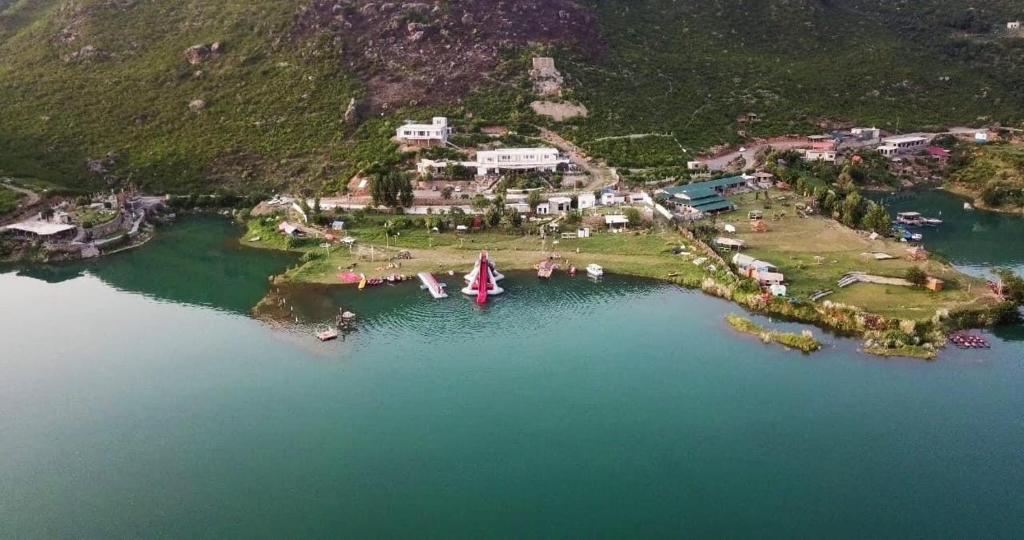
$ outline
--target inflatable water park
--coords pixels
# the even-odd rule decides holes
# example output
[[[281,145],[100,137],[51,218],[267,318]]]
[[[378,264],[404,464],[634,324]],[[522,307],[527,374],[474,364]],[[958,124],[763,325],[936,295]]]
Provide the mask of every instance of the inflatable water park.
[[[498,284],[505,276],[498,272],[493,262],[489,261],[487,252],[483,251],[480,255],[471,272],[465,275],[466,286],[462,289],[462,293],[468,296],[475,296],[477,304],[483,305],[487,303],[489,297],[502,294],[504,291]]]

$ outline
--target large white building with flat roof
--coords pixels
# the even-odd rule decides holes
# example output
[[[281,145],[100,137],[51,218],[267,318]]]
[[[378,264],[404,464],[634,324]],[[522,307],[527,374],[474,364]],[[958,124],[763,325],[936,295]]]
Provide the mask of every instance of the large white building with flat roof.
[[[433,117],[431,124],[421,124],[412,122],[408,122],[396,129],[396,138],[405,143],[409,144],[428,145],[445,145],[452,133],[452,129],[448,124],[448,119],[445,117]]]
[[[481,151],[477,152],[476,161],[479,177],[507,170],[534,170],[554,172],[560,164],[568,163],[568,159],[560,155],[559,151],[554,148],[539,147],[537,148],[507,148]]]
[[[880,147],[876,150],[883,155],[889,157],[912,152],[923,149],[928,145],[929,138],[921,136],[897,136],[895,137],[882,138]]]

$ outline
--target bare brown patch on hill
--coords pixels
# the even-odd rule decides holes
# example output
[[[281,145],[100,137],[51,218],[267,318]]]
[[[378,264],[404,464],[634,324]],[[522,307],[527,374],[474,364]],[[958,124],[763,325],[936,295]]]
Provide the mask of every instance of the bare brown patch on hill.
[[[605,51],[596,16],[572,0],[432,0],[420,2],[380,2],[365,0],[313,0],[312,4],[297,15],[294,32],[299,39],[319,39],[330,36],[344,63],[367,83],[370,91],[369,104],[375,110],[404,106],[455,102],[481,83],[499,66],[504,51],[534,45],[556,45],[570,47],[591,56],[599,55]]]

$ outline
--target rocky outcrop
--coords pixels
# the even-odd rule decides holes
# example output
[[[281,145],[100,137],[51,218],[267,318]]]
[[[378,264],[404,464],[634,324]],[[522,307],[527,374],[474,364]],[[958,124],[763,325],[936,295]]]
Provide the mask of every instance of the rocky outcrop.
[[[564,83],[564,78],[560,72],[556,69],[554,59],[549,57],[535,57],[532,61],[532,68],[530,72],[530,77],[534,85],[535,92],[539,95],[545,97],[560,97],[562,94],[562,86]]]
[[[222,43],[215,42],[209,45],[203,44],[194,45],[185,50],[184,55],[186,61],[191,65],[196,65],[201,64],[209,59],[217,57],[222,54],[224,49]]]
[[[207,105],[207,101],[200,99],[194,99],[188,104],[189,110],[193,113],[199,113],[206,109]]]
[[[350,100],[344,114],[344,122],[347,124],[354,124],[359,121],[358,108],[357,101],[353,96]]]
[[[434,0],[422,2],[381,2],[366,0],[313,0],[296,17],[293,38],[318,47],[310,54],[339,56],[346,67],[360,76],[369,88],[368,109],[380,110],[409,105],[426,105],[457,102],[470,91],[488,79],[509,49],[553,45],[576,49],[583,55],[598,56],[605,50],[596,16],[574,0]],[[321,43],[330,43],[333,51],[320,50]],[[330,41],[322,39],[325,35],[334,37]]]

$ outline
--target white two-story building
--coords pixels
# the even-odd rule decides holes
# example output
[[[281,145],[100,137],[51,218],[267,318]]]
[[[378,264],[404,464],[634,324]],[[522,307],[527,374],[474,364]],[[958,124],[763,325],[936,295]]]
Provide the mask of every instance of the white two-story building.
[[[890,157],[922,150],[927,146],[929,139],[922,136],[895,136],[881,139],[882,144],[877,148],[878,152],[885,156]]]
[[[448,124],[448,119],[444,117],[433,117],[431,124],[421,124],[412,122],[408,122],[396,129],[396,138],[400,141],[406,144],[426,146],[446,145],[452,133],[452,129]]]
[[[558,165],[568,163],[568,159],[560,155],[558,150],[554,148],[538,147],[540,148],[507,148],[481,151],[477,152],[476,161],[479,176],[485,176],[489,174],[495,174],[508,170],[534,170],[552,172],[557,170]]]

